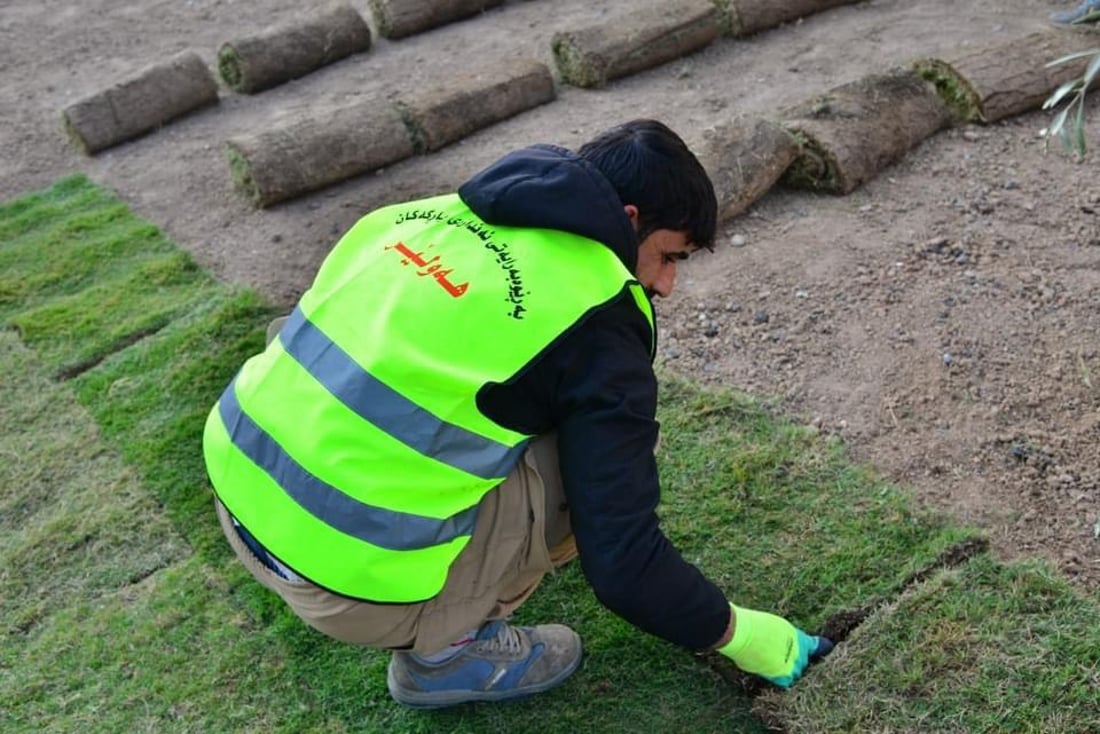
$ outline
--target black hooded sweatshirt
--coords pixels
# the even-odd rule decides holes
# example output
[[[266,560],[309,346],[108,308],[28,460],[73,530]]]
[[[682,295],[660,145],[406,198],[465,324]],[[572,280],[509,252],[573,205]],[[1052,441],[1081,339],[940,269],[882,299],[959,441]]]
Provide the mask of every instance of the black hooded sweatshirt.
[[[507,383],[485,386],[478,394],[478,407],[489,417],[512,430],[535,435],[556,430],[562,479],[582,568],[598,599],[611,610],[642,630],[688,648],[700,650],[716,644],[726,630],[731,611],[722,592],[679,554],[662,533],[656,513],[661,491],[655,459],[657,385],[651,362],[649,324],[626,289],[618,299],[588,315]],[[566,231],[595,240],[610,248],[633,274],[636,269],[638,239],[615,190],[598,170],[572,152],[552,146],[534,146],[507,155],[459,187],[459,195],[478,217],[490,224]]]

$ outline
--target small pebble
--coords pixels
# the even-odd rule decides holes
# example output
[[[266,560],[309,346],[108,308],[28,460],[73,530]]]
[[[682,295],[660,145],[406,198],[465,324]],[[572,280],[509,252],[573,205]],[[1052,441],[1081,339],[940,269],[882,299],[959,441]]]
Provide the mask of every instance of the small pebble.
[[[744,247],[746,244],[746,239],[743,235],[737,234],[738,235],[733,235],[730,241],[731,246],[737,248]]]

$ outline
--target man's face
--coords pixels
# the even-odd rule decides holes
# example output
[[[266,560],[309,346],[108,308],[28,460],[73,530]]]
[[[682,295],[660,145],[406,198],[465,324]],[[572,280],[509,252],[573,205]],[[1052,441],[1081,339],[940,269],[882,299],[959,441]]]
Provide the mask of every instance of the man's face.
[[[650,293],[667,298],[673,290],[678,262],[685,259],[697,249],[689,240],[686,232],[667,229],[658,229],[649,234],[641,243],[638,250],[636,273],[637,279]]]
[[[669,297],[673,289],[678,262],[685,259],[698,248],[690,241],[687,232],[668,229],[657,229],[652,232],[640,243],[637,255],[636,276],[638,280],[651,296]],[[623,209],[637,232],[639,227],[639,215],[637,207],[633,205],[626,205]]]

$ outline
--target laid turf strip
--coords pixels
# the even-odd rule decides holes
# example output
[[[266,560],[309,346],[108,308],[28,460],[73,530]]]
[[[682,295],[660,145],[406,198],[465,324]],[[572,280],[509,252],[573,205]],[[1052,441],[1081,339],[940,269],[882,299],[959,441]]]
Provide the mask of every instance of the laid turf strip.
[[[938,574],[866,620],[838,652],[788,695],[766,694],[754,706],[759,715],[791,734],[867,731],[915,732],[1030,732],[1052,734],[1100,731],[1100,712],[1097,675],[1100,670],[1100,607],[1094,599],[1076,595],[1045,566],[1027,563],[1000,565],[986,555],[961,567]]]
[[[857,599],[863,604],[891,598],[909,576],[933,562],[941,552],[975,535],[954,525],[945,517],[917,510],[909,494],[846,462],[842,446],[769,412],[765,407],[731,392],[703,390],[670,374],[663,374],[660,463],[665,492],[662,514],[668,532],[684,555],[700,566],[736,603],[761,607],[790,617],[808,630],[820,630],[831,615],[851,608]]]
[[[562,622],[576,628],[585,642],[583,669],[559,689],[509,706],[471,706],[426,714],[392,703],[384,687],[388,654],[333,642],[304,626],[235,562],[217,528],[199,446],[204,417],[240,363],[259,349],[272,311],[258,296],[214,283],[157,231],[81,176],[0,206],[0,446],[3,452],[0,499],[0,731],[108,731],[621,732],[626,731],[765,732],[748,689],[730,684],[729,661],[712,655],[699,657],[639,632],[598,604],[576,564],[548,578],[513,620],[518,623]],[[1083,731],[1097,722],[1085,706],[1089,676],[1095,686],[1100,612],[1044,572],[957,557],[960,569],[928,574],[925,569],[975,535],[915,506],[906,493],[846,461],[841,444],[778,416],[767,404],[733,393],[708,390],[663,372],[661,470],[665,492],[659,511],[672,542],[740,604],[782,613],[808,630],[821,630],[854,609],[870,613],[827,662],[812,670],[792,694],[757,698],[758,714],[794,731],[892,730],[943,730]]]
[[[120,460],[119,453],[100,436],[94,421],[66,386],[50,379],[38,356],[24,346],[13,331],[0,331],[0,492],[0,617],[3,636],[24,634],[59,607],[67,606],[73,598],[89,598],[134,583],[189,553],[136,473]]]
[[[216,283],[152,225],[133,216],[121,202],[80,176],[63,180],[50,189],[0,207],[0,323],[33,349],[38,364],[54,380],[68,381],[106,439],[113,439],[121,455],[139,472],[184,538],[202,549],[217,535],[206,519],[207,494],[201,457],[197,448],[206,411],[242,361],[261,347],[263,323],[274,311],[252,293],[232,291]]]

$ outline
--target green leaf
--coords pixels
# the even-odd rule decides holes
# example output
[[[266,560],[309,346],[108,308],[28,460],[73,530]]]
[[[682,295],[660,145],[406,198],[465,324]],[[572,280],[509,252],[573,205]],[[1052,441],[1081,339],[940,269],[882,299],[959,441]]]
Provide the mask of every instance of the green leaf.
[[[1059,137],[1063,147],[1063,150],[1068,154],[1073,154],[1073,146],[1071,130],[1070,128],[1063,125],[1059,130]]]
[[[1088,24],[1100,21],[1100,10],[1090,9],[1086,15],[1078,18],[1071,23],[1074,25],[1081,25]]]
[[[1052,136],[1060,134],[1063,129],[1069,112],[1072,107],[1068,106],[1064,108],[1057,114],[1052,123],[1048,128],[1047,136]]]
[[[1049,68],[1054,66],[1063,64],[1075,60],[1091,56],[1096,54],[1100,54],[1100,49],[1093,49],[1093,50],[1078,52],[1064,56],[1048,63],[1045,66]]]
[[[1100,53],[1097,53],[1090,62],[1083,77],[1083,92],[1092,83],[1100,69]]]
[[[1062,84],[1043,104],[1042,109],[1051,109],[1057,105],[1067,94],[1075,89],[1080,82],[1080,79],[1073,79]],[[1100,55],[1096,57],[1100,60]]]

